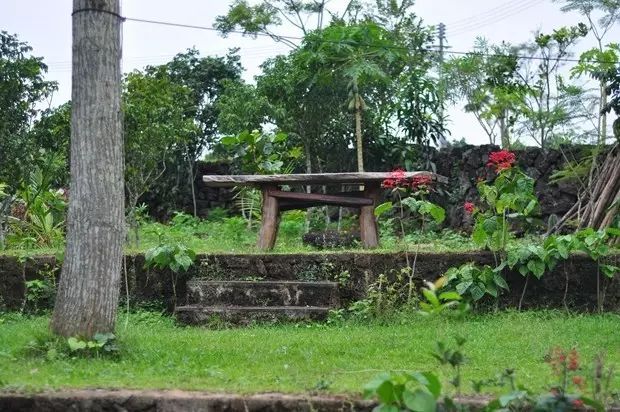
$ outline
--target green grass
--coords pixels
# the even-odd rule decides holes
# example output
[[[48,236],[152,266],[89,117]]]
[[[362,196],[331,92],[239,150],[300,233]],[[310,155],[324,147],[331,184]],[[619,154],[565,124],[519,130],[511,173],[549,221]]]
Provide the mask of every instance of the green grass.
[[[134,232],[129,232],[130,240],[126,246],[126,252],[130,254],[141,253],[158,244],[161,236],[167,242],[182,242],[198,253],[211,254],[266,253],[256,248],[256,241],[258,234],[258,225],[256,221],[252,227],[248,228],[246,221],[239,217],[212,221],[195,219],[184,214],[184,220],[173,220],[168,224],[149,222],[142,225],[139,231],[139,246],[134,241]],[[412,230],[405,243],[387,230],[382,230],[381,246],[370,251],[362,249],[359,245],[347,248],[329,249],[322,250],[303,244],[302,237],[305,230],[305,215],[298,212],[287,212],[283,216],[275,248],[271,253],[363,252],[374,253],[396,252],[408,249],[412,251],[418,249],[423,252],[469,251],[479,249],[470,238],[451,231],[435,232],[421,234]],[[61,252],[63,248],[48,248],[25,249],[14,245],[6,250],[0,250],[0,254],[23,256],[42,255],[54,255]],[[348,222],[349,226],[355,227],[355,222]]]
[[[567,315],[557,312],[504,312],[495,314],[476,315],[462,321],[441,317],[429,318],[414,316],[394,324],[292,325],[257,326],[243,329],[213,330],[176,326],[171,318],[144,313],[131,315],[126,328],[122,316],[117,329],[122,351],[117,359],[75,358],[70,357],[52,360],[30,355],[24,349],[34,339],[48,334],[48,317],[25,318],[5,315],[0,321],[0,385],[6,389],[35,390],[63,388],[170,388],[247,393],[268,391],[305,392],[314,390],[319,383],[329,382],[328,391],[358,393],[369,379],[381,371],[392,370],[440,370],[429,354],[437,340],[451,341],[453,336],[460,335],[468,339],[464,350],[469,359],[464,369],[465,391],[472,393],[470,381],[492,377],[505,368],[516,368],[518,381],[535,390],[546,390],[553,381],[549,368],[543,361],[544,355],[554,346],[577,347],[585,364],[599,351],[606,351],[609,363],[620,366],[620,315]],[[616,377],[611,387],[620,388],[620,379]],[[447,372],[444,368],[440,373],[447,382]]]

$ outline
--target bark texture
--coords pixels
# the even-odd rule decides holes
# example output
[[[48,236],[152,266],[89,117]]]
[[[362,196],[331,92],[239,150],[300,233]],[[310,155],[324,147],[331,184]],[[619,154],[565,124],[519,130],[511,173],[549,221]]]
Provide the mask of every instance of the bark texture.
[[[123,145],[121,122],[121,79],[120,62],[121,48],[120,35],[119,0],[73,0],[73,31],[71,155],[71,176],[66,249],[57,299],[51,323],[52,331],[63,336],[77,336],[88,338],[99,332],[111,332],[114,327],[120,288],[121,263],[124,234]]]

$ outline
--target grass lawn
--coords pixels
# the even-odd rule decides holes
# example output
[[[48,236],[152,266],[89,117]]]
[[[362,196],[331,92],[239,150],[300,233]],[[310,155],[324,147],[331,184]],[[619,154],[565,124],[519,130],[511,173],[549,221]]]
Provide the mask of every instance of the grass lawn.
[[[143,224],[139,231],[139,246],[134,241],[135,235],[132,230],[129,234],[130,240],[125,247],[125,251],[130,254],[141,253],[159,244],[161,238],[165,243],[179,242],[199,253],[210,254],[267,253],[256,248],[258,225],[248,229],[245,221],[239,217],[220,221],[199,220],[192,224],[170,224],[166,225],[152,222]],[[414,230],[407,237],[406,242],[383,230],[380,247],[372,250],[365,250],[359,245],[343,248],[333,248],[322,250],[305,244],[301,241],[305,230],[304,220],[292,220],[285,215],[279,229],[277,241],[272,253],[312,253],[335,252],[378,253],[402,251],[406,249],[428,252],[471,251],[480,249],[468,236],[448,230],[437,232],[420,233]],[[0,250],[0,255],[32,256],[37,255],[57,255],[65,248],[61,241],[56,247],[43,247],[28,245],[10,245],[6,250]]]
[[[596,353],[604,350],[610,363],[620,367],[620,315],[568,315],[558,312],[502,312],[497,314],[473,315],[461,321],[444,317],[427,318],[416,316],[391,324],[297,325],[274,325],[235,329],[214,330],[176,326],[171,318],[148,313],[131,314],[126,327],[122,315],[117,326],[121,351],[117,359],[77,358],[68,357],[52,360],[26,353],[25,349],[30,341],[47,335],[49,317],[28,318],[12,315],[0,315],[0,387],[5,389],[36,390],[55,388],[169,388],[247,393],[264,391],[305,392],[319,388],[332,392],[360,392],[366,382],[379,372],[389,370],[439,370],[429,353],[437,340],[452,341],[453,336],[460,335],[469,339],[464,349],[469,360],[464,370],[465,390],[471,392],[471,381],[493,377],[505,368],[516,368],[518,381],[535,390],[544,390],[553,382],[549,367],[542,359],[552,346],[576,347],[582,355],[583,363],[588,364]],[[620,377],[616,376],[612,386],[620,389]],[[447,381],[448,371],[443,369],[442,376]]]

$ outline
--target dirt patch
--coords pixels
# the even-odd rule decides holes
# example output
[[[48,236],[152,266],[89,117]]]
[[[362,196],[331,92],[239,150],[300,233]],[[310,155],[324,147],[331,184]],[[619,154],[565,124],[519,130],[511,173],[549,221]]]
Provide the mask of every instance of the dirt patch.
[[[294,395],[274,393],[247,395],[223,394],[174,390],[157,391],[153,390],[71,390],[65,391],[30,394],[0,392],[0,411],[23,412],[54,412],[58,411],[91,412],[118,411],[127,412],[257,412],[370,412],[377,404],[373,401],[364,400],[354,395]],[[458,398],[458,402],[465,405],[470,412],[481,411],[491,398],[484,396]],[[610,412],[620,412],[620,408],[615,407],[606,409]]]
[[[371,411],[374,406],[372,402],[341,396],[328,396],[269,394],[246,395],[218,394],[173,390],[161,391],[113,390],[76,390],[35,394],[0,393],[0,410],[16,412],[96,411],[157,412],[198,411],[219,412],[251,412],[320,411],[324,412],[341,411]]]

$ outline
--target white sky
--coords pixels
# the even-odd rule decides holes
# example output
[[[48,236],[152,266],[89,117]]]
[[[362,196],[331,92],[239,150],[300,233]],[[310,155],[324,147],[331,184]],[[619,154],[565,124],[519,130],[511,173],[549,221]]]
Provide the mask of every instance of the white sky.
[[[563,14],[552,0],[417,0],[414,11],[426,24],[433,25],[443,22],[447,25],[448,45],[455,51],[470,51],[476,36],[485,36],[493,42],[507,41],[511,43],[519,43],[530,40],[534,31],[538,29],[548,32],[557,27],[575,24],[583,20],[578,14]],[[127,21],[123,28],[123,70],[127,72],[151,64],[165,63],[178,53],[195,46],[203,55],[224,55],[229,48],[239,47],[243,65],[247,70],[244,76],[250,82],[259,71],[258,65],[269,57],[286,52],[288,48],[267,38],[251,39],[232,34],[226,39],[214,32],[133,22]],[[59,90],[53,97],[52,105],[61,104],[71,97],[71,0],[0,0],[0,29],[19,36],[19,40],[28,42],[34,49],[34,55],[42,56],[49,67],[48,79],[59,81]],[[217,15],[225,14],[231,1],[225,0],[122,0],[123,16],[205,26],[211,26]],[[487,143],[487,138],[471,115],[455,108],[450,111],[452,138],[465,137],[469,143]],[[620,24],[608,33],[607,42],[620,41]],[[296,29],[291,26],[274,29],[278,34],[298,36]],[[592,37],[581,41],[576,49],[577,53],[594,46]],[[329,8],[341,9],[348,0],[331,0]]]

